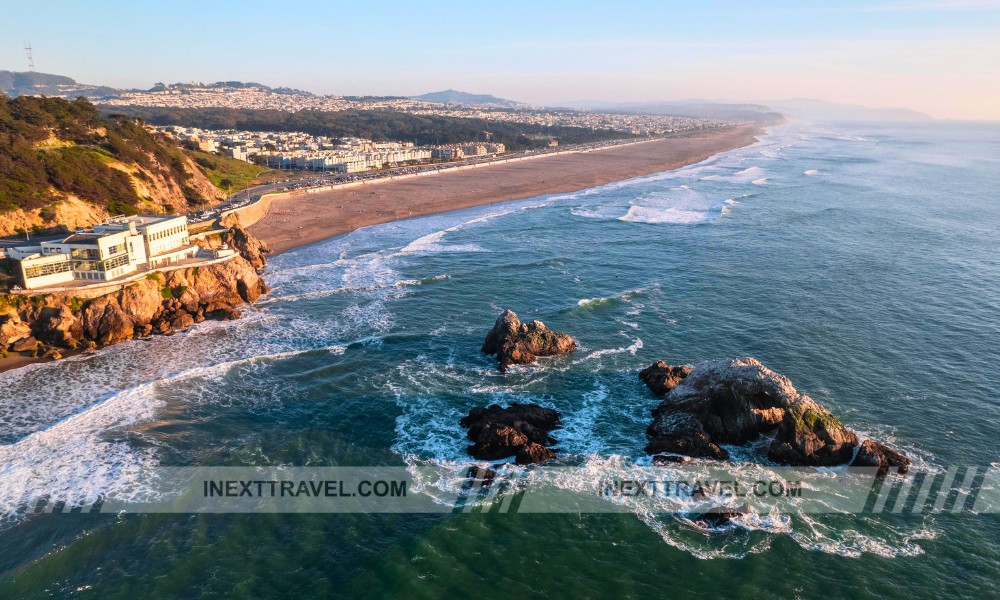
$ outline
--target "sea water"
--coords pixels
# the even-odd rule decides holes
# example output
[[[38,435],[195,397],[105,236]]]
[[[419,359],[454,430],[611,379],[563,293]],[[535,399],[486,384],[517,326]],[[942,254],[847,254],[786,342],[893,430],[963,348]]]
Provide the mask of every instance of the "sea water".
[[[753,355],[839,416],[849,427],[906,451],[919,469],[935,473],[954,465],[988,466],[997,461],[1000,315],[1000,126],[978,124],[791,123],[770,129],[757,143],[681,169],[589,189],[374,226],[274,257],[265,276],[273,291],[234,322],[200,324],[186,333],[123,344],[58,362],[32,365],[0,376],[0,595],[127,597],[155,594],[438,596],[467,593],[491,597],[658,596],[687,592],[747,597],[1000,595],[1000,520],[993,514],[759,514],[719,533],[701,530],[672,515],[637,510],[623,514],[209,515],[26,515],[24,509],[44,495],[83,505],[105,497],[153,500],[158,492],[143,476],[151,467],[247,465],[453,467],[470,462],[460,418],[474,406],[528,401],[560,410],[564,425],[554,433],[562,459],[586,472],[613,474],[647,462],[644,432],[656,403],[636,373],[658,358],[676,364]],[[505,307],[576,337],[576,352],[503,373],[478,349],[495,318]],[[736,469],[753,475],[762,459],[759,449],[733,448]]]

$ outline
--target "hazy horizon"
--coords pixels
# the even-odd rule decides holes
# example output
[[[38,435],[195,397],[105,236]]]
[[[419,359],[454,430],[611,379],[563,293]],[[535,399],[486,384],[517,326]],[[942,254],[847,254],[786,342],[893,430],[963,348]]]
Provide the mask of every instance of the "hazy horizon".
[[[306,1],[281,11],[272,3],[249,2],[237,8],[189,2],[141,7],[115,0],[95,9],[63,1],[22,4],[7,8],[0,29],[0,70],[27,71],[24,40],[33,46],[36,71],[70,76],[83,83],[145,89],[158,82],[241,80],[340,95],[416,95],[448,88],[546,105],[575,101],[636,102],[699,98],[740,102],[757,102],[789,98],[813,98],[872,107],[901,106],[939,118],[1000,120],[1000,73],[992,64],[1000,53],[1000,0],[949,1],[879,1],[872,3],[849,2],[826,8],[767,1],[752,7],[713,3],[692,7],[670,3],[636,3],[609,11],[597,3],[504,4],[503,9],[479,5],[434,5],[421,8],[387,2],[375,15],[364,6],[334,6]]]

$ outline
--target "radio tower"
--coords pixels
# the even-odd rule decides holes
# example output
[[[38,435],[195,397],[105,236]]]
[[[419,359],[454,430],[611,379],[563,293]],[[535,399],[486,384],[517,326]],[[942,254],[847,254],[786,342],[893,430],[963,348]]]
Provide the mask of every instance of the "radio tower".
[[[32,49],[29,41],[26,41],[24,49],[26,53],[28,61],[29,68],[29,72],[35,72],[35,68],[33,60]]]

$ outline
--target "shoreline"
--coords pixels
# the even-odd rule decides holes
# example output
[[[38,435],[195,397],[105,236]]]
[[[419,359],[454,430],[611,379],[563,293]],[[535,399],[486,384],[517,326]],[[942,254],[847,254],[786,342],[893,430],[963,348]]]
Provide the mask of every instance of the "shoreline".
[[[610,183],[672,170],[700,162],[720,153],[753,144],[765,127],[748,125],[598,149],[536,157],[532,160],[484,165],[480,168],[439,172],[433,176],[380,181],[362,185],[347,186],[301,195],[283,195],[270,199],[262,216],[247,227],[254,236],[264,242],[274,254],[317,243],[367,226],[550,194],[570,193]]]
[[[256,209],[265,211],[248,229],[256,238],[266,243],[274,254],[317,243],[367,226],[551,194],[570,193],[610,183],[672,170],[700,162],[720,153],[754,144],[765,129],[760,126],[743,126],[609,147],[534,157],[530,160],[482,165],[478,168],[443,171],[432,176],[377,180],[361,185],[349,185],[307,194],[284,194],[269,198]],[[56,362],[50,358],[14,355],[0,358],[0,373],[41,362]],[[80,351],[65,351],[64,358],[84,353]]]

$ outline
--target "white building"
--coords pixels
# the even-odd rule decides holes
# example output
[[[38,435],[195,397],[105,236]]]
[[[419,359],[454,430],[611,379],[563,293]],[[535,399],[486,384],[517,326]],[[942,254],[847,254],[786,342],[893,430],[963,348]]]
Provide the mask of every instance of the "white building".
[[[136,272],[142,268],[151,269],[197,256],[199,248],[189,242],[186,216],[143,215],[117,218],[94,226],[92,231],[78,232],[58,241],[45,241],[36,246],[16,247],[9,250],[10,257],[19,262],[22,282],[26,289],[57,285],[77,280],[107,281]]]

